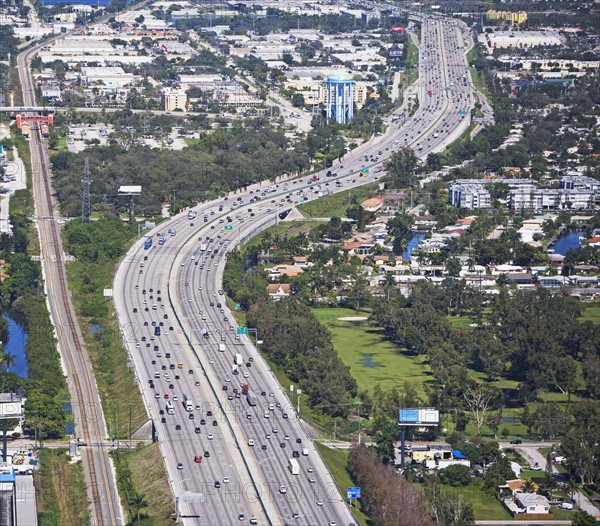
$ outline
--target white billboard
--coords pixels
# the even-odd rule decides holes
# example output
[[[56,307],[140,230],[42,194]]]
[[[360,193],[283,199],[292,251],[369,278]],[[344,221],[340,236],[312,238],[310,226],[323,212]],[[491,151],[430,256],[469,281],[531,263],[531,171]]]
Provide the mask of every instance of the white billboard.
[[[119,185],[118,188],[118,193],[121,194],[141,194],[142,188],[141,186],[135,185]]]
[[[0,420],[3,419],[17,418],[21,417],[23,413],[22,408],[22,401],[16,397],[11,401],[0,400]]]

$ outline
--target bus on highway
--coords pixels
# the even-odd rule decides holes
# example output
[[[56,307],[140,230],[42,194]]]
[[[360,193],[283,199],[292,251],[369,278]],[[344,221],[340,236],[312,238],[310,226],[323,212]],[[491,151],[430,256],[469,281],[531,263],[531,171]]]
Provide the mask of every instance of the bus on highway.
[[[147,250],[151,248],[152,244],[152,238],[148,238],[144,243],[144,249]]]

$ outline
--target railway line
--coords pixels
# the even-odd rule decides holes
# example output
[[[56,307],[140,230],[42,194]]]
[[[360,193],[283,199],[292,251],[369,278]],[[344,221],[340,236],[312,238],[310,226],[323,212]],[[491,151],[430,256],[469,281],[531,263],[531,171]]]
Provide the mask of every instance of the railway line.
[[[54,326],[57,340],[69,386],[77,436],[84,441],[102,442],[107,436],[103,415],[93,373],[81,331],[78,325],[68,290],[59,221],[36,221],[40,241],[42,268],[48,305]],[[92,523],[99,526],[116,526],[123,523],[121,508],[107,448],[83,450],[82,455],[84,471],[91,508]],[[30,141],[33,193],[36,210],[35,215],[39,217],[54,217],[56,208],[53,196],[48,155],[37,123],[33,123]],[[35,94],[29,64],[39,47],[34,47],[18,56],[18,68],[25,105],[34,106]]]

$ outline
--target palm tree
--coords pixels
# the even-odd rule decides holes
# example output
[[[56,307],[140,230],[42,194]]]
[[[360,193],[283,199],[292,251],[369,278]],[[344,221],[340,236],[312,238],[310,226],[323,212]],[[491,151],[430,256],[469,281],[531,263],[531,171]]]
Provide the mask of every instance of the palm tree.
[[[148,507],[148,503],[145,499],[143,495],[137,493],[130,499],[129,503],[132,508],[135,509],[136,517],[136,523],[140,523],[140,509]]]
[[[386,292],[386,297],[388,301],[390,300],[390,296],[392,291],[396,288],[396,283],[394,274],[390,272],[387,272],[386,275],[384,284],[384,288]]]
[[[15,364],[15,357],[9,352],[5,352],[2,356],[1,360],[0,361],[0,366],[2,367],[6,367],[6,371],[8,372],[9,368]]]
[[[567,487],[570,497],[572,503],[574,495],[574,493],[578,491],[579,487],[576,480],[574,478],[570,478],[567,483]]]
[[[522,487],[523,491],[527,493],[535,493],[537,489],[537,485],[530,479],[525,479]]]

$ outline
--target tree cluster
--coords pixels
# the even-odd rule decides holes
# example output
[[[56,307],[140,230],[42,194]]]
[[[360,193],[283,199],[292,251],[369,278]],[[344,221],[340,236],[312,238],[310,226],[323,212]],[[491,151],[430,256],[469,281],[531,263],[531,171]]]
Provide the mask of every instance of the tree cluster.
[[[462,407],[472,412],[479,429],[488,422],[479,422],[477,416],[485,401],[486,412],[498,408],[498,395],[486,390],[482,392],[469,380],[467,368],[472,368],[487,375],[489,379],[507,378],[518,381],[531,391],[548,390],[569,394],[580,387],[577,372],[581,364],[585,364],[584,370],[587,392],[590,396],[597,396],[597,383],[600,366],[600,335],[591,322],[579,322],[581,307],[578,301],[539,289],[532,291],[508,291],[503,289],[499,295],[487,300],[485,304],[480,292],[461,281],[447,279],[439,287],[423,282],[416,284],[408,301],[395,299],[377,301],[373,316],[384,329],[387,336],[412,353],[427,355],[436,381],[430,385],[431,402],[441,407]],[[476,326],[473,330],[451,325],[448,316],[468,315]]]
[[[77,216],[81,209],[81,177],[84,156],[89,158],[93,181],[91,187],[92,201],[98,204],[108,199],[108,203],[124,208],[126,203],[117,201],[117,186],[122,185],[142,185],[142,195],[136,199],[136,208],[147,215],[159,215],[163,203],[175,194],[177,207],[189,205],[216,195],[260,181],[275,178],[286,172],[294,173],[307,168],[307,159],[301,152],[289,149],[289,142],[282,132],[267,128],[259,129],[237,127],[231,130],[219,129],[199,142],[181,151],[157,150],[138,144],[126,133],[120,143],[91,149],[82,154],[60,152],[52,156],[54,186],[64,215]]]
[[[288,377],[299,385],[308,397],[310,405],[330,416],[347,416],[351,408],[353,398],[357,391],[356,382],[333,348],[329,331],[317,321],[308,308],[295,295],[276,302],[270,299],[266,292],[267,282],[258,271],[244,272],[246,263],[241,256],[232,255],[229,259],[224,279],[224,286],[228,293],[247,310],[248,325],[256,328],[260,339],[263,341],[262,349],[269,358],[284,370]]]
[[[356,446],[351,449],[348,465],[348,469],[353,479],[362,489],[361,501],[363,510],[368,514],[374,526],[432,526],[436,523],[429,516],[424,496],[417,485],[400,477],[394,467],[379,462],[376,453],[363,446]]]

